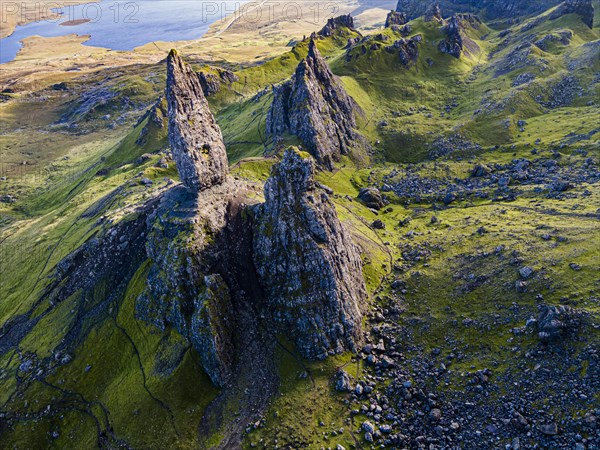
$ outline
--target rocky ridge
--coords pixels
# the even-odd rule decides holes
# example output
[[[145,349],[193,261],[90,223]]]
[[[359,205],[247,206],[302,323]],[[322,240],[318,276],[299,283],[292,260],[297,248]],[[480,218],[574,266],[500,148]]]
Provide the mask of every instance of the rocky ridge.
[[[438,0],[437,3],[448,16],[458,13],[470,12],[476,14],[484,14],[486,19],[511,19],[540,13],[553,6],[560,4],[561,0],[518,0],[505,2],[501,2],[496,0]],[[409,20],[411,20],[424,15],[427,9],[431,7],[430,3],[417,0],[398,0],[396,11],[407,13]]]
[[[267,309],[281,329],[286,330],[295,339],[297,347],[303,356],[309,358],[324,358],[330,354],[354,349],[360,340],[362,313],[366,298],[366,290],[362,273],[362,264],[357,248],[337,217],[334,206],[325,191],[317,187],[314,180],[315,166],[313,159],[307,154],[294,149],[287,149],[284,154],[282,161],[273,168],[271,176],[265,185],[265,203],[255,207],[254,232],[254,259],[267,304]]]
[[[325,37],[329,37],[334,35],[337,30],[344,29],[348,29],[356,32],[354,25],[354,20],[350,14],[349,14],[328,19],[326,25],[317,33],[317,36]]]
[[[339,81],[333,74],[320,54],[314,40],[310,39],[308,56],[300,62],[291,80],[273,88],[274,98],[267,115],[266,128],[268,134],[275,137],[288,133],[300,138],[308,151],[313,155],[320,166],[329,170],[333,169],[334,162],[339,160],[342,155],[348,154],[362,141],[355,130],[356,124],[355,113],[361,109],[352,98],[348,95]]]
[[[408,18],[407,17],[404,13],[392,10],[387,15],[385,25],[386,28],[392,27],[394,25],[398,26],[399,25],[404,25],[408,22]]]
[[[566,0],[551,14],[550,19],[552,20],[567,14],[575,14],[579,15],[584,23],[591,29],[593,28],[594,14],[594,8],[592,0]]]

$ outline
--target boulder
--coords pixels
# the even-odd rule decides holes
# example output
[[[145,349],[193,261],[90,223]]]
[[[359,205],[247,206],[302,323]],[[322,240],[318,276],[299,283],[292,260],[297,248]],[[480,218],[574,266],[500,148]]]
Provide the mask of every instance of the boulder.
[[[362,201],[367,207],[373,209],[378,210],[384,207],[385,203],[381,195],[380,191],[376,188],[362,188],[359,192],[358,199]]]
[[[542,342],[549,342],[560,338],[571,333],[576,332],[583,321],[583,314],[570,306],[560,305],[555,306],[547,306],[543,307],[537,319],[538,329],[538,336]]]

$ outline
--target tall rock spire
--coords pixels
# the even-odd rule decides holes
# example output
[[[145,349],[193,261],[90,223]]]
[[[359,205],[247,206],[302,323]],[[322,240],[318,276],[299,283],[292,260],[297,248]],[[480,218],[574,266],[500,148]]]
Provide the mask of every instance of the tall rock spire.
[[[333,74],[318,50],[315,42],[311,38],[307,57],[300,62],[291,80],[274,88],[274,99],[268,113],[266,126],[268,134],[278,136],[287,132],[300,138],[306,148],[315,158],[318,164],[326,169],[332,170],[334,162],[338,160],[342,154],[348,154],[356,144],[358,134],[353,130],[356,126],[355,113],[361,109],[346,92],[340,82]]]
[[[168,134],[169,141],[181,180],[189,188],[193,190],[202,190],[221,183],[226,179],[228,172],[228,163],[226,151],[221,132],[210,110],[197,75],[182,59],[175,50],[171,50],[167,59],[167,80],[166,95],[168,106],[169,129]]]
[[[293,337],[301,354],[308,358],[323,358],[330,354],[355,348],[360,340],[361,332],[362,311],[366,297],[366,290],[362,270],[362,263],[358,249],[339,220],[334,206],[326,193],[317,187],[314,180],[315,164],[313,158],[307,153],[290,148],[285,151],[282,161],[273,167],[270,178],[265,185],[265,203],[257,207],[254,222],[254,260],[268,309],[280,331]]]

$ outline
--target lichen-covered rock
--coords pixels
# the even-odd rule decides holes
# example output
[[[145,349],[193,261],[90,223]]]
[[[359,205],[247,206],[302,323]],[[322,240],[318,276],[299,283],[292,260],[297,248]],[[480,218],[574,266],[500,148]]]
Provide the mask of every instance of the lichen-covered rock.
[[[554,11],[550,17],[552,20],[567,14],[576,14],[580,16],[582,20],[589,28],[593,28],[594,12],[594,8],[592,0],[566,0]]]
[[[347,15],[343,15],[333,18],[328,19],[326,25],[316,34],[323,37],[329,37],[335,34],[335,32],[345,28],[350,30],[355,31],[353,17],[349,14]]]
[[[342,154],[347,154],[361,142],[360,137],[355,131],[356,124],[355,113],[361,109],[346,92],[341,84],[331,71],[317,49],[315,42],[311,39],[307,57],[300,62],[291,80],[273,88],[274,98],[266,118],[266,129],[268,134],[276,137],[288,133],[299,137],[308,151],[314,156],[320,166],[330,170]]]
[[[254,261],[265,296],[268,311],[280,331],[294,339],[301,354],[308,358],[323,358],[330,354],[354,348],[360,340],[361,332],[362,308],[366,298],[366,291],[358,249],[352,242],[349,235],[339,221],[333,204],[325,192],[317,187],[314,180],[315,162],[309,154],[291,148],[285,151],[282,161],[273,167],[271,175],[265,185],[265,203],[255,209],[254,230]]]
[[[166,93],[169,122],[168,138],[181,180],[189,188],[193,190],[201,190],[223,182],[228,175],[228,164],[226,152],[221,132],[210,110],[197,75],[182,59],[175,50],[171,50],[167,59],[167,82]]]
[[[229,371],[233,364],[233,345],[231,331],[234,326],[231,316],[232,306],[229,288],[221,276],[217,274],[212,274],[204,277],[203,284],[203,291],[194,300],[190,323],[189,335],[191,343],[198,352],[201,363],[206,372],[210,375],[213,382],[219,386],[231,376]]]
[[[391,10],[388,14],[386,18],[385,27],[388,28],[393,26],[394,25],[398,26],[406,24],[408,21],[407,15],[401,12]]]

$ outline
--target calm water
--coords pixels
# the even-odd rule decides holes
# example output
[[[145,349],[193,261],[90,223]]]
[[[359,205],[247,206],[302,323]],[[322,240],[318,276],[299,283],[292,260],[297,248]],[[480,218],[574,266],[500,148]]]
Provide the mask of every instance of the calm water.
[[[12,35],[0,40],[0,63],[5,63],[14,59],[21,46],[19,40],[32,36],[54,37],[70,34],[90,34],[91,38],[85,45],[105,47],[115,50],[130,50],[138,46],[154,41],[172,41],[194,39],[201,37],[211,24],[232,13],[247,0],[235,1],[175,0],[150,0],[120,1],[106,0],[101,2],[75,6],[70,6],[56,10],[61,13],[60,19],[32,23],[17,27]],[[89,22],[70,26],[62,26],[58,24],[73,20],[78,21],[89,19]]]

